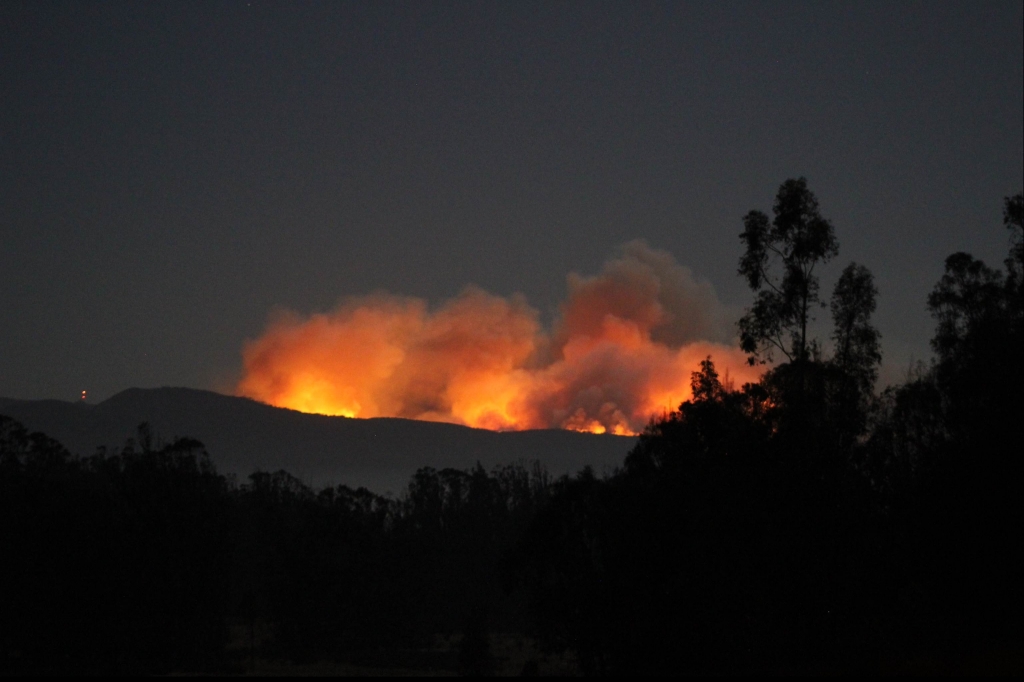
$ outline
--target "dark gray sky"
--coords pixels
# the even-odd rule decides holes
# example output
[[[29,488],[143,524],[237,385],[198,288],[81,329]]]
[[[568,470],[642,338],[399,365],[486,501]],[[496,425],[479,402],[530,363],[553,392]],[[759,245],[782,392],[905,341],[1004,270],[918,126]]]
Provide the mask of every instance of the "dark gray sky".
[[[242,341],[258,335],[274,305],[305,312],[329,309],[341,297],[381,289],[441,302],[472,282],[498,295],[520,291],[548,317],[563,297],[567,272],[594,273],[620,243],[642,237],[712,282],[724,302],[741,306],[751,299],[736,271],[742,215],[754,207],[767,211],[783,180],[804,174],[837,232],[842,250],[822,282],[827,288],[850,259],[866,264],[877,276],[887,377],[895,381],[912,357],[927,358],[932,325],[924,303],[948,253],[965,249],[997,266],[1007,251],[1001,201],[1024,185],[1024,56],[1022,2],[751,3],[274,3],[252,2],[2,3],[0,12],[0,396],[73,399],[84,388],[97,400],[130,386],[227,387],[239,371]]]

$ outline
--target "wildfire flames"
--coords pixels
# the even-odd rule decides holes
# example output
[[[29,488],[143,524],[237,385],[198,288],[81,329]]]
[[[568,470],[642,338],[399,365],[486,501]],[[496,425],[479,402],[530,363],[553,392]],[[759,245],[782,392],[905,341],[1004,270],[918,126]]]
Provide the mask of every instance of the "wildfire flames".
[[[496,430],[561,428],[598,433],[635,434],[655,415],[674,409],[690,396],[690,375],[709,354],[721,374],[738,383],[757,379],[757,371],[746,364],[743,352],[727,342],[732,338],[730,320],[709,284],[697,281],[667,253],[650,249],[642,242],[631,242],[594,277],[568,276],[569,293],[550,332],[543,329],[537,313],[522,296],[498,297],[473,286],[432,312],[422,299],[377,294],[345,300],[333,312],[303,317],[291,312],[276,313],[263,335],[243,348],[244,374],[237,393],[277,406],[306,412],[354,417],[389,416],[455,423]]]

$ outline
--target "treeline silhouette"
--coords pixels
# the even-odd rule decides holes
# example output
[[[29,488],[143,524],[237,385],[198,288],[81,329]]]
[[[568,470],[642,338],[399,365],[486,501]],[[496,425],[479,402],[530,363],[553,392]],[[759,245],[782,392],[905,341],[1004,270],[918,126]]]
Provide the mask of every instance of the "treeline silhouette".
[[[185,438],[164,445],[144,426],[121,450],[74,458],[58,443],[0,416],[0,672],[241,672],[256,659],[361,661],[366,664],[483,673],[496,671],[489,633],[514,633],[572,661],[584,674],[807,672],[1020,672],[1024,635],[1024,552],[1021,537],[1024,268],[1022,194],[1007,199],[1003,210],[1011,247],[1003,269],[994,269],[966,254],[952,254],[927,303],[936,321],[933,363],[914,367],[904,383],[875,394],[881,339],[871,320],[878,296],[868,268],[848,264],[826,304],[816,277],[840,249],[832,227],[802,178],[781,185],[771,216],[753,210],[745,216],[740,271],[754,293],[754,303],[740,321],[742,347],[767,370],[759,383],[733,387],[708,357],[692,376],[693,398],[650,424],[615,475],[551,478],[538,463],[465,471],[420,469],[396,500],[342,486],[315,491],[285,472],[254,474],[241,484],[216,472],[200,443]],[[814,311],[827,305],[833,322],[829,344],[813,337]],[[437,648],[439,636],[457,644]]]
[[[541,465],[512,464],[490,472],[420,469],[399,500],[341,486],[315,491],[284,471],[255,473],[241,486],[216,472],[201,444],[188,438],[158,445],[146,426],[119,451],[79,459],[42,434],[31,434],[11,419],[0,417],[0,547],[0,659],[3,672],[89,672],[154,673],[245,670],[252,656],[306,662],[340,655],[406,651],[406,667],[458,667],[458,655],[411,658],[409,652],[431,645],[437,636],[469,632],[479,639],[488,623],[505,631],[526,631],[525,609],[502,591],[502,563],[550,493],[551,481]],[[486,670],[487,647],[463,657],[462,668]],[[395,662],[377,655],[369,663]]]
[[[959,672],[987,670],[1024,672],[1024,557],[1021,539],[1024,437],[1022,195],[1006,199],[1003,218],[1012,242],[1003,273],[963,253],[952,255],[927,304],[937,322],[933,365],[917,367],[903,384],[872,395],[880,355],[879,334],[870,321],[876,294],[869,270],[855,263],[845,267],[829,302],[834,324],[830,357],[809,331],[813,310],[821,305],[815,269],[839,253],[834,232],[802,178],[781,185],[771,218],[754,210],[746,216],[740,271],[755,293],[755,302],[740,322],[742,344],[754,363],[781,356],[759,382],[736,389],[723,383],[709,358],[692,377],[693,399],[647,428],[619,474],[605,481],[586,476],[561,483],[526,538],[521,556],[539,614],[533,622],[547,645],[572,649],[584,673],[759,672]]]

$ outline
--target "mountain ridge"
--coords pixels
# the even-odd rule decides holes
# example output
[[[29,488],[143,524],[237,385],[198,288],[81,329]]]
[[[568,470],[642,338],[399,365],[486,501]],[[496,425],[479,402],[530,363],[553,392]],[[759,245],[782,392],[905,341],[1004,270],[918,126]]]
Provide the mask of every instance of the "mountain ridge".
[[[219,471],[242,478],[257,470],[271,471],[284,469],[313,486],[337,484],[366,487],[380,493],[400,493],[417,468],[469,468],[479,462],[486,468],[523,460],[539,460],[555,475],[575,472],[589,465],[599,473],[619,467],[636,438],[552,429],[548,430],[497,432],[460,425],[389,417],[364,419],[310,414],[205,390],[179,387],[163,387],[154,389],[128,388],[95,405],[59,400],[20,400],[0,397],[0,413],[12,417],[31,430],[44,432],[78,455],[89,455],[101,446],[116,448],[135,435],[139,423],[148,422],[155,436],[165,440],[187,436],[202,441]]]

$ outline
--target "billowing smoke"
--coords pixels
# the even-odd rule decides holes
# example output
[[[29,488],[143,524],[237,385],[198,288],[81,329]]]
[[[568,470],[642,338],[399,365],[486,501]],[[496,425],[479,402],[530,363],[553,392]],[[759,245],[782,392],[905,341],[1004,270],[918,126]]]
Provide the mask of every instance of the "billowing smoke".
[[[568,276],[569,294],[550,333],[543,329],[537,312],[521,296],[497,297],[472,286],[434,311],[422,299],[383,295],[346,298],[333,312],[303,317],[293,313],[276,313],[261,337],[245,344],[244,375],[237,392],[270,404],[307,412],[358,417],[390,416],[457,423],[498,430],[557,428],[628,434],[639,432],[652,416],[674,408],[689,396],[690,373],[709,354],[720,371],[737,383],[756,379],[757,372],[746,364],[744,354],[732,344],[729,317],[710,284],[698,280],[666,252],[651,249],[642,242],[631,242],[594,277]]]

